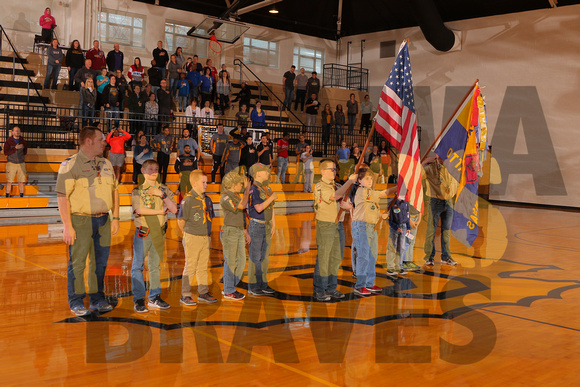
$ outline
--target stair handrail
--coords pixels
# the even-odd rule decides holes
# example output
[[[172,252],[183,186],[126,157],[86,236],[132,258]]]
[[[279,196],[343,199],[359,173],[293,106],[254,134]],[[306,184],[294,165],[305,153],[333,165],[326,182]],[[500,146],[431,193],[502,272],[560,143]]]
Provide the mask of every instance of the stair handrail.
[[[256,74],[241,60],[237,58],[233,61],[234,66],[239,65],[241,70],[242,66],[248,70],[259,82],[260,86],[262,86],[266,88],[270,93],[272,95],[279,101],[281,105],[285,104]],[[291,111],[291,109],[287,109],[288,112],[293,115],[296,120],[298,120],[302,126],[305,126],[304,122]],[[241,81],[241,76],[240,78],[240,83]]]
[[[30,104],[30,84],[35,84],[28,73],[28,69],[26,68],[20,55],[12,43],[8,35],[2,25],[0,25],[0,41],[1,43],[2,34],[6,37],[8,43],[12,49],[14,54],[13,59],[13,76],[12,80],[14,81],[15,77],[15,61],[17,57],[20,64],[24,70],[28,79],[27,100],[27,106],[31,105]],[[41,102],[45,109],[49,109],[48,108],[37,88],[34,88]],[[3,44],[0,43],[0,50],[2,45]]]

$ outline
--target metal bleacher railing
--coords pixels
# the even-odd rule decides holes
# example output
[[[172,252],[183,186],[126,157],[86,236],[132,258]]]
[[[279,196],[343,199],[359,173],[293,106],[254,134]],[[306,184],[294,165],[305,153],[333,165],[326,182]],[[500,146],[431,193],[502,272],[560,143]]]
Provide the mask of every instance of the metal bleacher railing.
[[[322,82],[325,87],[331,87],[344,88],[351,90],[368,91],[368,82],[369,70],[358,66],[346,65],[332,63],[324,64],[323,69],[323,78]]]

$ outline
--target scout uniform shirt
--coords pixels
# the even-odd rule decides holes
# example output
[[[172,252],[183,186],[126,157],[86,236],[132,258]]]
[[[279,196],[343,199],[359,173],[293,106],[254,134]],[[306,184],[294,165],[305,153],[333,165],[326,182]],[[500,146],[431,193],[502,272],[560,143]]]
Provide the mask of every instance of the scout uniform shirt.
[[[136,213],[136,210],[145,208],[152,209],[164,209],[165,207],[164,201],[161,197],[147,194],[147,192],[150,187],[156,187],[151,185],[146,180],[143,184],[133,189],[132,194],[132,206],[134,217],[134,224],[136,228],[143,227],[149,228],[153,225],[147,225],[146,216],[140,215]],[[160,184],[158,188],[174,202],[173,193],[166,185]],[[159,224],[163,227],[167,220],[167,214],[157,216],[159,220]]]
[[[244,210],[237,208],[242,199],[239,193],[234,193],[228,190],[225,190],[221,197],[220,202],[221,207],[223,211],[224,219],[224,226],[229,226],[243,228],[245,227],[245,221]]]
[[[323,177],[315,186],[314,195],[314,207],[316,214],[316,221],[335,222],[338,215],[338,210],[337,201],[332,199],[335,194],[336,189],[334,181],[329,181]]]
[[[380,208],[379,203],[381,191],[377,191],[372,189],[360,186],[355,195],[353,216],[353,220],[367,222],[367,223],[376,224],[380,217]]]
[[[260,213],[256,211],[254,205],[262,203],[265,201],[271,196],[273,192],[270,187],[261,183],[254,181],[254,182],[250,190],[248,209],[248,213],[249,217],[255,219],[268,222],[268,224],[272,220],[274,201]]]
[[[449,173],[443,164],[436,161],[435,162],[428,164],[423,167],[423,175],[427,182],[426,187],[425,194],[430,197],[434,197],[439,199],[446,200],[450,199],[456,194],[458,187],[458,183]]]
[[[114,174],[112,165],[108,159],[98,156],[94,160],[90,160],[80,149],[78,153],[66,159],[62,162],[58,173],[56,187],[57,193],[65,194],[69,200],[71,214],[83,214],[94,215],[108,212],[113,206],[113,193],[117,190],[118,184]]]
[[[209,216],[207,205],[203,194],[198,194],[193,188],[185,197],[182,202],[178,216],[178,219],[182,219],[185,221],[184,232],[192,235],[203,236],[207,236],[210,234],[208,230],[208,224],[211,220]]]

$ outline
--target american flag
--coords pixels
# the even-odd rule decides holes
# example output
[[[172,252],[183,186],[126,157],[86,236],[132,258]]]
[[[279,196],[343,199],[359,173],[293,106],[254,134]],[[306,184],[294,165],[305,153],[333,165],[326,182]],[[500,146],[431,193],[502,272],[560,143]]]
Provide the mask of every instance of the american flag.
[[[388,140],[399,152],[398,173],[399,172],[397,197],[408,202],[423,214],[422,174],[420,160],[420,153],[417,136],[417,129],[410,59],[407,42],[405,40],[401,45],[390,75],[383,88],[380,98],[378,111],[374,128]]]

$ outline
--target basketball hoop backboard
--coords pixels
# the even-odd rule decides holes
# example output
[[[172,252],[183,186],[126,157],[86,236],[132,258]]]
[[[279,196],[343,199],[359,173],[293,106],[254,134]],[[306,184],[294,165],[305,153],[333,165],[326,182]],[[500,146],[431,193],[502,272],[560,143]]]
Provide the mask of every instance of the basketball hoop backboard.
[[[206,17],[203,21],[196,26],[190,29],[187,34],[190,36],[209,40],[213,35],[220,42],[232,44],[236,42],[240,37],[244,33],[250,28],[242,23],[219,19],[218,18]]]

